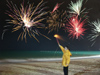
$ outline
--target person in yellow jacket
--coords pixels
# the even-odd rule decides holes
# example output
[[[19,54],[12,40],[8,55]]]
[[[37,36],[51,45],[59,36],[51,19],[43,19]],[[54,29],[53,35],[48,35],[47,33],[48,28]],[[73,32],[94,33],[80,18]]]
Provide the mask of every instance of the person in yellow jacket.
[[[70,61],[70,56],[72,56],[72,55],[68,48],[66,46],[65,48],[58,43],[59,46],[63,53],[62,59],[62,63],[63,67],[64,75],[68,75],[68,68]]]

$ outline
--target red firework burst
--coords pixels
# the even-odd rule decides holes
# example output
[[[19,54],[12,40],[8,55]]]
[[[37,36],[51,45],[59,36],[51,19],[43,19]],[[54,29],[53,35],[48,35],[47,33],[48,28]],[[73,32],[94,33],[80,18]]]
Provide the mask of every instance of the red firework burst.
[[[71,18],[70,18],[68,22],[69,24],[66,28],[65,30],[68,30],[69,34],[69,36],[72,36],[69,38],[75,38],[75,36],[77,40],[79,37],[84,35],[84,31],[87,29],[83,28],[83,26],[85,22],[85,20],[81,21],[82,20],[77,18],[79,17],[73,17]]]

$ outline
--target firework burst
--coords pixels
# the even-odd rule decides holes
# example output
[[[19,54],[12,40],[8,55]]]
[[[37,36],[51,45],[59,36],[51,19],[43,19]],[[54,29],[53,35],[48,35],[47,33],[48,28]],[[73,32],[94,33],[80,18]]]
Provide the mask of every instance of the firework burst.
[[[57,3],[52,12],[50,13],[52,13],[57,10],[60,6],[61,5],[64,3]]]
[[[51,15],[47,17],[47,20],[48,26],[45,28],[50,30],[49,31],[48,33],[52,32],[53,30],[58,31],[61,27],[65,25],[66,21],[66,11],[59,12],[61,11],[57,10],[52,13],[49,14]]]
[[[92,34],[90,34],[89,39],[91,41],[95,41],[95,40],[99,35],[100,37],[100,20],[98,18],[98,20],[91,23],[92,25],[91,24],[92,28],[92,31],[91,29]]]
[[[83,15],[81,16],[87,18],[89,16],[86,16],[88,12],[84,10],[86,10],[86,8],[83,8],[82,10],[82,6],[83,0],[79,0],[75,3],[71,1],[71,4],[69,4],[69,9],[70,9],[69,13],[74,15],[70,15],[72,16],[75,15],[73,16],[77,15],[79,15],[77,16]]]
[[[12,18],[12,20],[8,20],[9,25],[10,24],[14,24],[12,25],[13,27],[12,32],[14,32],[20,29],[24,29],[23,30],[18,37],[18,41],[20,37],[21,39],[22,41],[24,37],[25,41],[26,41],[26,37],[27,33],[31,38],[34,37],[39,43],[39,41],[35,36],[35,34],[39,35],[39,34],[44,36],[49,39],[49,38],[42,34],[38,31],[38,28],[41,28],[45,26],[43,25],[45,24],[41,23],[45,18],[41,18],[49,12],[45,12],[44,9],[48,8],[46,7],[44,7],[45,2],[44,4],[43,1],[43,0],[35,7],[34,8],[33,4],[28,4],[25,8],[24,6],[24,2],[22,3],[20,8],[18,10],[18,7],[14,4],[12,2],[8,2],[7,6],[9,7],[10,11],[7,11],[6,14],[10,15],[8,16]],[[8,27],[7,25],[6,27]],[[5,33],[5,30],[4,31]]]
[[[69,24],[66,28],[65,26],[65,30],[68,30],[69,34],[69,36],[73,36],[69,38],[75,38],[75,36],[77,40],[79,37],[84,35],[84,31],[87,30],[83,28],[84,22],[85,20],[81,22],[81,18],[79,21],[78,18],[79,17],[74,17],[70,18],[68,22]]]

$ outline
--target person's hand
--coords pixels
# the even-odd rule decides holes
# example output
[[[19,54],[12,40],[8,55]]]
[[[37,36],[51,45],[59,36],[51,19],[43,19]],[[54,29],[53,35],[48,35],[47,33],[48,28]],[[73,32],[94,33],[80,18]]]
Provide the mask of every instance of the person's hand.
[[[57,45],[62,46],[60,44]]]

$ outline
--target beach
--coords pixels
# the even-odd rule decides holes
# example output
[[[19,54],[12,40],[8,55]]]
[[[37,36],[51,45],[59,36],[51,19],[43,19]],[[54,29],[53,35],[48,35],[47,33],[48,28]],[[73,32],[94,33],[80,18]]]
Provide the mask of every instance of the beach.
[[[0,62],[0,75],[63,75],[63,68],[61,63],[63,62],[61,60],[57,61],[34,61],[28,60],[28,61],[27,63],[24,59],[23,62],[15,62],[17,61],[13,62],[7,62],[7,60],[0,60],[4,62]],[[71,61],[69,67],[69,75],[100,75],[100,58],[88,58],[86,59],[71,59]]]

